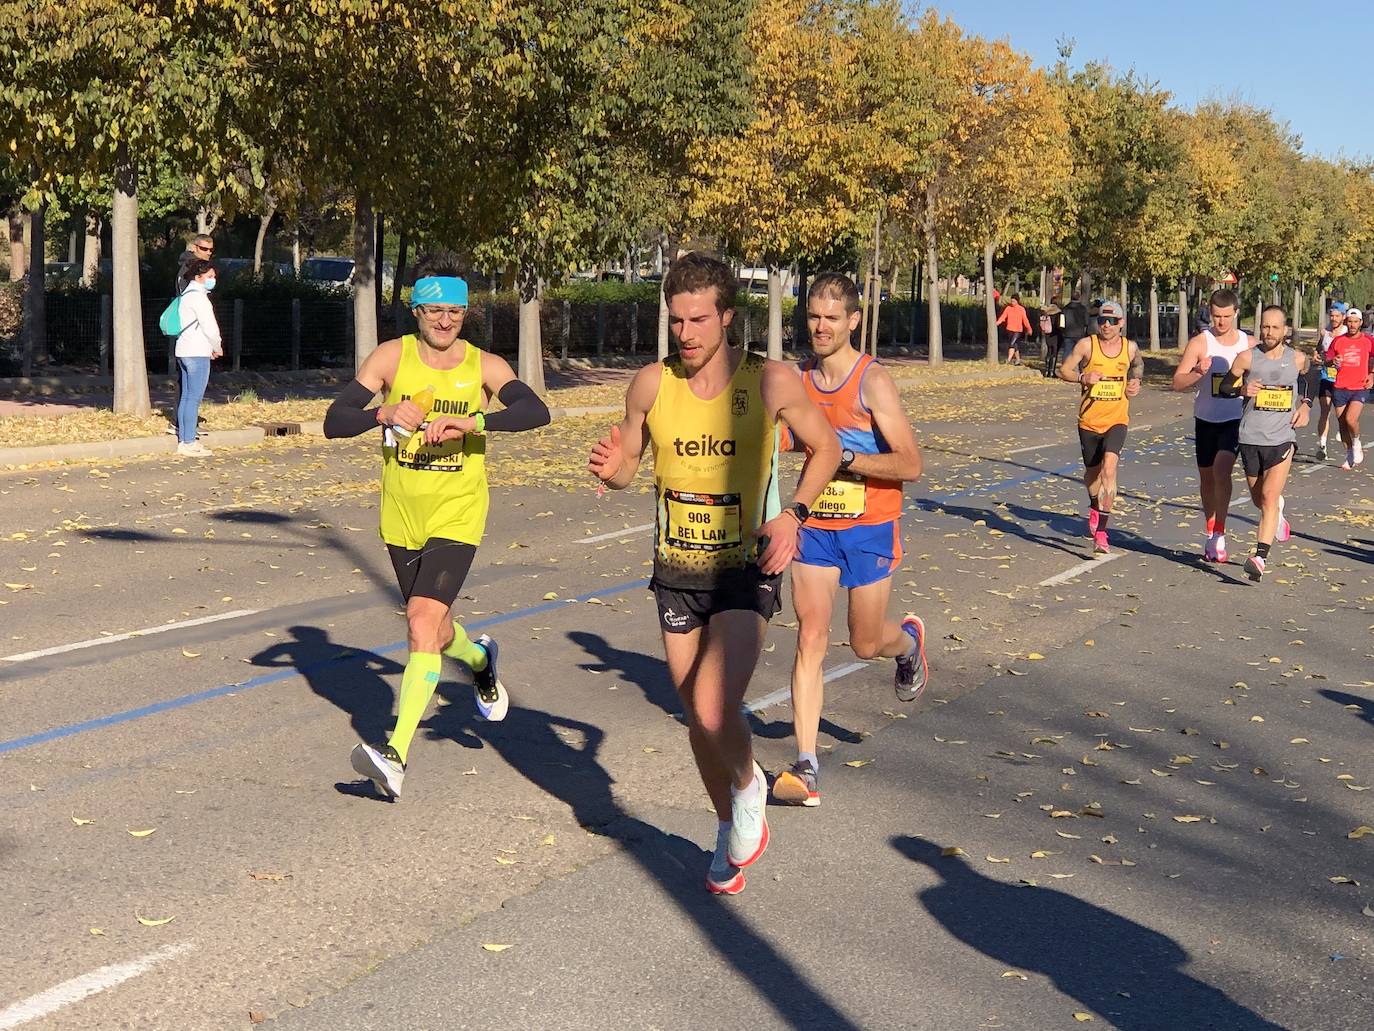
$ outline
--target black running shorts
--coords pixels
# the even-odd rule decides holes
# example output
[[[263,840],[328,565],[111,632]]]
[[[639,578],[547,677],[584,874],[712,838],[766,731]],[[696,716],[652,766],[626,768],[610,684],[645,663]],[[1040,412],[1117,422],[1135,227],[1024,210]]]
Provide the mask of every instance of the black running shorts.
[[[655,596],[661,627],[664,633],[685,634],[708,624],[713,615],[729,611],[753,611],[769,621],[781,608],[781,574],[770,576],[763,574],[756,565],[750,564],[743,569],[730,572],[714,588],[701,590],[671,588],[653,580],[650,586]]]
[[[1238,452],[1240,419],[1217,423],[1195,418],[1195,444],[1196,460],[1198,468],[1210,468],[1215,462],[1219,452],[1228,452],[1234,455]]]
[[[1127,424],[1119,424],[1111,427],[1103,433],[1098,433],[1079,426],[1079,434],[1083,460],[1085,468],[1093,468],[1102,464],[1107,453],[1120,454],[1127,436]]]
[[[1296,450],[1296,443],[1291,442],[1278,445],[1239,444],[1239,452],[1246,477],[1257,477],[1268,470],[1292,458]]]
[[[418,551],[387,544],[388,550],[403,598],[407,601],[416,596],[437,600],[451,607],[462,588],[475,556],[476,547],[470,544],[439,538],[432,538]]]

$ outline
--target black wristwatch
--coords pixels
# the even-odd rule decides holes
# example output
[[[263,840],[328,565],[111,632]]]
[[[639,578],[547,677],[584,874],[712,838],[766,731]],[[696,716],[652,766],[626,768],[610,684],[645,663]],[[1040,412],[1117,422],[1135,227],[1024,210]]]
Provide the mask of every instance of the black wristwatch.
[[[799,524],[805,524],[810,515],[810,509],[804,504],[800,502],[796,502],[786,507],[785,511],[790,512],[797,519]]]
[[[842,451],[841,459],[838,467],[840,471],[848,471],[857,456],[851,449],[845,448]]]

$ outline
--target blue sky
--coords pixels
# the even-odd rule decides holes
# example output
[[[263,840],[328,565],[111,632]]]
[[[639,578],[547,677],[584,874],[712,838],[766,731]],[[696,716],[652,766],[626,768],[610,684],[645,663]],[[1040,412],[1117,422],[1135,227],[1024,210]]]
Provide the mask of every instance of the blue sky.
[[[1051,66],[1057,59],[1057,39],[1064,35],[1077,41],[1070,62],[1075,66],[1100,59],[1123,71],[1132,67],[1173,94],[1176,103],[1188,109],[1200,100],[1236,98],[1271,110],[1302,138],[1306,153],[1332,158],[1366,156],[1374,145],[1374,129],[1365,129],[1368,65],[1362,56],[1352,65],[1333,60],[1329,41],[1338,35],[1359,40],[1374,26],[1374,4],[1340,2],[1309,5],[1260,0],[1230,5],[1229,15],[1224,6],[1177,0],[1094,2],[1078,0],[947,0],[926,5],[952,18],[968,32],[994,39],[1005,38],[1040,65]]]

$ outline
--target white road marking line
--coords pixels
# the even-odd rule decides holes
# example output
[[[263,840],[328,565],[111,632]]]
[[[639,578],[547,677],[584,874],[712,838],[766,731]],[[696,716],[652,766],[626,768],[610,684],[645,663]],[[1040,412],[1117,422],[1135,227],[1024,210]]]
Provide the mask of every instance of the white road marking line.
[[[257,503],[248,502],[212,506],[199,509],[164,512],[137,517],[134,522],[153,521],[218,513],[256,507]]]
[[[576,539],[573,543],[584,544],[591,544],[609,540],[631,536],[649,530],[653,529],[654,524],[650,523],[625,528],[621,530],[584,538]]]
[[[1084,574],[1096,567],[1122,557],[1122,552],[1115,552],[1107,555],[1093,558],[1080,563],[1060,573],[1041,581],[1037,586],[1042,587],[1054,586]]]
[[[1069,437],[1056,441],[1027,446],[1004,452],[1007,455],[1017,455],[1031,451],[1066,445],[1072,441]],[[1130,427],[1131,432],[1138,434],[1152,430],[1153,426],[1147,425]]]
[[[236,610],[229,612],[147,628],[131,632],[77,642],[29,652],[0,657],[0,662],[20,662],[146,636],[257,614],[261,610]]]
[[[1328,467],[1327,463],[1323,462],[1310,465],[1302,471],[1301,475],[1308,476],[1315,472]]]
[[[12,1005],[0,1012],[0,1029],[8,1029],[51,1014],[61,1008],[119,984],[143,973],[162,962],[196,947],[190,941],[161,949],[130,962],[109,965],[69,980]]]
[[[782,702],[790,702],[791,690],[790,686],[774,691],[752,702],[747,702],[742,708],[747,712],[756,713]],[[861,661],[857,661],[826,671],[823,676],[823,682],[828,683],[867,667],[869,663]]]

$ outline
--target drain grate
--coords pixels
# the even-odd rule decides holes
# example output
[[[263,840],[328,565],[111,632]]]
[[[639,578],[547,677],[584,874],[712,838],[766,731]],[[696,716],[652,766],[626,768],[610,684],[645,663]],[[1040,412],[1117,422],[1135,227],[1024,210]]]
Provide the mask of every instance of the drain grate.
[[[299,423],[263,423],[255,425],[264,430],[266,436],[280,436],[297,435],[302,431]]]

